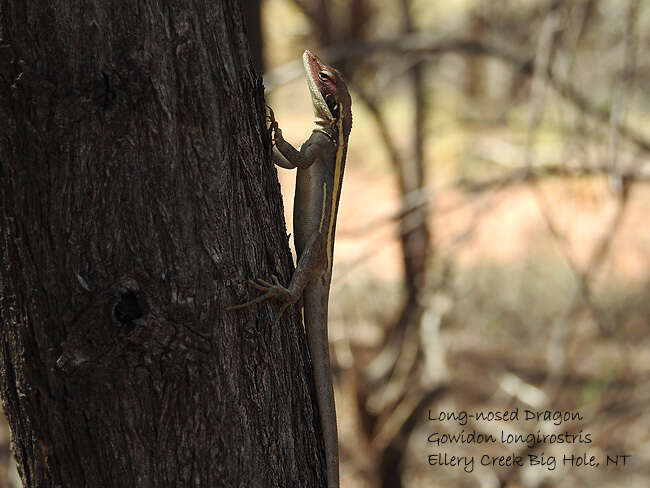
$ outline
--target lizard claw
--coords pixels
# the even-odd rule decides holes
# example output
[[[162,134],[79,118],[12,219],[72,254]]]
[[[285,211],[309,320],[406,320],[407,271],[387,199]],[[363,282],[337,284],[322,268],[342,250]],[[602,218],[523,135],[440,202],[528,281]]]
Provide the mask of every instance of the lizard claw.
[[[270,130],[272,131],[271,135],[271,139],[272,145],[276,145],[277,147],[277,141],[279,140],[283,140],[282,131],[278,126],[278,122],[273,122]]]
[[[265,120],[267,120],[269,125],[268,130],[271,131],[273,130],[274,126],[277,126],[277,121],[276,123],[274,112],[270,106],[266,105],[266,109],[268,109],[269,113],[270,114],[265,114]]]

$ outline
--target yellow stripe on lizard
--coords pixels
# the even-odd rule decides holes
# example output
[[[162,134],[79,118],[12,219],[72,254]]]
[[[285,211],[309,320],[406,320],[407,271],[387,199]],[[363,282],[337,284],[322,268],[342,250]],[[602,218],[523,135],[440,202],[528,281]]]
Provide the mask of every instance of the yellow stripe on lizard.
[[[321,217],[319,227],[319,232],[321,232],[325,218],[327,193],[327,186],[326,182],[323,182],[323,197],[321,213]]]
[[[343,116],[342,114],[337,123],[338,133],[337,150],[335,162],[334,183],[331,206],[331,212],[327,240],[327,250],[328,266],[327,273],[331,272],[333,256],[332,257],[333,248],[332,243],[334,224],[336,216],[338,196],[341,187],[342,179],[342,165],[344,146],[343,121]]]

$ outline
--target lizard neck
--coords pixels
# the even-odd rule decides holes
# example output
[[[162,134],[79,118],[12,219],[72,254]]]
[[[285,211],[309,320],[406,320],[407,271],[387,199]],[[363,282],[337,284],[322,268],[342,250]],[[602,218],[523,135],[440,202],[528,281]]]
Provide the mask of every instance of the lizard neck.
[[[338,145],[338,133],[336,125],[330,122],[320,118],[315,118],[313,132],[319,132],[323,134],[336,146]]]
[[[327,253],[328,263],[327,274],[331,276],[333,260],[333,244],[335,224],[341,187],[346,154],[346,146],[347,142],[345,138],[343,127],[343,119],[339,118],[335,126],[337,133],[337,148],[334,165],[334,186],[332,191],[331,214],[329,220],[329,225],[327,237]]]
[[[312,132],[319,132],[325,135],[335,147],[343,146],[347,146],[347,137],[345,136],[345,132],[343,128],[343,121],[341,120],[334,121],[333,123],[319,118],[316,118],[314,122],[314,127]]]

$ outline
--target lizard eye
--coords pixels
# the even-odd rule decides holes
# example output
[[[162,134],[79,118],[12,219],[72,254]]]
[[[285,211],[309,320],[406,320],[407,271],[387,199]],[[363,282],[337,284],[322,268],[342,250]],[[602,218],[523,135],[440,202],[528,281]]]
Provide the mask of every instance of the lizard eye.
[[[329,82],[335,85],[337,83],[336,78],[336,76],[330,71],[326,69],[318,72],[319,79],[324,82]]]

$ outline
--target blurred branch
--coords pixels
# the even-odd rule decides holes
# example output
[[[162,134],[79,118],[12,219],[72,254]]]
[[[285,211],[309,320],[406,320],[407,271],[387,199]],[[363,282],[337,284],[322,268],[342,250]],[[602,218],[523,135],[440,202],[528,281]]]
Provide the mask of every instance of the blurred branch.
[[[555,33],[561,20],[557,11],[552,9],[547,15],[540,34],[536,52],[531,93],[531,113],[528,131],[526,150],[526,167],[530,167],[534,162],[534,147],[535,139],[541,123],[544,110],[545,93],[549,80],[550,68],[550,56]],[[547,363],[548,375],[544,391],[548,404],[552,403],[555,399],[564,374],[568,346],[571,342],[567,340],[574,328],[561,319],[555,322],[547,348]],[[578,281],[580,302],[588,300],[590,293],[587,283],[581,282],[578,278],[580,271],[571,254],[568,239],[558,231],[550,214],[550,208],[537,179],[531,179],[529,184],[549,233],[564,257],[567,264]]]
[[[357,95],[365,105],[369,111],[377,126],[381,140],[388,154],[390,162],[395,170],[399,172],[399,169],[402,165],[402,159],[396,144],[390,132],[387,121],[381,112],[380,106],[376,98],[370,95],[367,90],[356,84],[351,83],[351,85]]]
[[[408,219],[401,220],[402,227],[401,231],[407,296],[405,306],[411,309],[403,313],[410,318],[397,321],[398,326],[402,324],[407,327],[414,326],[420,322],[423,309],[419,295],[424,286],[425,276],[428,258],[431,252],[431,238],[428,219],[428,207],[420,207],[419,211],[412,213]],[[425,125],[429,97],[424,88],[423,71],[423,63],[415,63],[408,74],[411,87],[411,99],[413,106],[413,118],[412,125],[407,131],[412,134],[410,143],[411,147],[410,157],[404,158],[401,170],[401,191],[402,195],[421,190],[425,184],[425,155],[424,151]],[[403,19],[403,28],[405,36],[413,34],[416,30],[411,11],[412,0],[400,0]]]
[[[526,150],[525,166],[529,167],[533,164],[534,158],[535,141],[537,133],[543,117],[545,102],[545,94],[550,72],[549,67],[555,38],[555,34],[558,29],[561,19],[560,15],[556,8],[549,11],[544,22],[540,33],[536,53],[532,81],[530,101],[531,109],[531,115],[529,123]]]
[[[402,486],[402,473],[404,449],[414,422],[410,419],[409,408],[403,408],[406,404],[402,401],[409,390],[410,379],[421,369],[421,342],[411,336],[416,335],[424,310],[423,302],[420,298],[425,282],[427,260],[430,252],[431,242],[428,226],[427,207],[421,206],[400,223],[399,241],[401,246],[406,295],[399,314],[391,325],[384,347],[359,377],[357,392],[357,408],[369,438],[375,429],[377,420],[388,415],[399,422],[391,422],[392,428],[388,443],[376,449],[379,486],[397,488]],[[388,123],[390,115],[384,116],[380,108],[381,96],[386,91],[366,89],[361,85],[353,86],[358,96],[366,105],[378,126],[380,138],[386,149],[398,177],[399,191],[402,196],[422,189],[424,185],[424,127],[426,111],[426,98],[424,88],[421,63],[415,63],[409,71],[414,117],[412,125],[406,132],[412,134],[411,151],[402,156],[389,130]],[[404,33],[409,36],[415,29],[412,17],[410,0],[400,0]],[[419,406],[422,399],[421,394],[412,399]]]
[[[330,62],[339,62],[372,54],[378,52],[387,52],[402,55],[407,54],[432,57],[453,53],[491,56],[504,62],[517,72],[530,76],[534,74],[534,60],[495,44],[479,40],[458,38],[438,39],[426,33],[417,33],[394,39],[379,40],[362,43],[353,42],[336,45],[323,50],[321,55]],[[608,123],[612,112],[608,109],[599,107],[569,82],[560,80],[548,66],[548,84],[558,93],[577,108],[601,122]],[[271,90],[280,83],[285,83],[299,77],[302,73],[299,63],[292,62],[275,69],[264,78],[267,89]],[[621,135],[645,152],[650,152],[650,139],[636,129],[622,124],[618,129]]]
[[[463,177],[435,188],[424,188],[405,195],[402,199],[400,208],[391,214],[376,219],[365,225],[355,228],[340,229],[338,236],[343,237],[358,237],[371,232],[384,225],[399,221],[411,212],[422,206],[428,205],[442,193],[457,190],[469,193],[480,193],[491,190],[498,190],[511,185],[536,180],[552,178],[571,178],[609,176],[609,167],[605,165],[584,167],[574,167],[558,164],[554,165],[533,166],[529,168],[522,166],[494,178],[479,180]],[[650,171],[624,171],[619,174],[627,187],[634,183],[650,183]],[[451,212],[466,204],[464,202],[436,210],[436,214]]]
[[[629,192],[622,192],[623,198],[619,200],[617,211],[609,227],[595,247],[592,256],[584,270],[580,269],[573,257],[568,244],[568,240],[557,228],[551,215],[549,203],[539,185],[533,182],[531,188],[535,196],[541,213],[546,223],[547,228],[563,255],[576,280],[576,290],[569,306],[563,315],[555,320],[548,346],[547,359],[547,365],[548,375],[544,389],[548,395],[549,401],[555,400],[561,391],[568,373],[572,368],[567,367],[568,353],[575,331],[575,322],[584,306],[589,310],[602,331],[603,327],[599,320],[599,310],[593,299],[591,280],[601,267],[611,247],[612,242],[623,220],[623,216],[627,205]]]
[[[610,146],[610,181],[618,183],[615,188],[617,194],[622,194],[622,199],[616,215],[609,228],[595,248],[595,252],[586,269],[581,270],[573,258],[568,240],[557,228],[551,215],[550,206],[536,178],[530,181],[530,185],[549,233],[562,253],[576,280],[577,288],[570,305],[563,316],[555,320],[548,346],[547,357],[548,375],[544,389],[550,402],[554,401],[561,390],[567,371],[568,352],[575,332],[575,321],[579,312],[586,306],[599,324],[597,308],[592,297],[593,293],[590,282],[607,255],[613,238],[622,220],[627,201],[627,192],[621,193],[622,179],[619,179],[617,166],[619,114],[624,96],[623,87],[619,80],[617,94],[612,105],[611,115],[612,135]],[[531,96],[532,112],[528,135],[527,166],[533,163],[534,138],[542,118],[544,107],[544,92],[552,72],[549,67],[551,46],[555,27],[560,19],[551,11],[545,21],[538,45]],[[630,35],[628,31],[625,35],[625,52],[624,71],[628,70],[633,63],[629,53]],[[637,0],[631,0],[628,18],[628,30],[634,25],[631,17],[637,14],[638,4]]]
[[[408,437],[413,429],[422,419],[424,411],[428,407],[437,399],[442,396],[451,392],[453,387],[445,384],[437,386],[427,390],[421,387],[417,387],[407,393],[400,403],[390,414],[388,418],[384,420],[375,436],[372,440],[372,447],[377,451],[384,451],[400,437]]]
[[[630,0],[624,33],[623,50],[623,65],[618,74],[614,90],[610,115],[610,141],[609,145],[610,171],[610,183],[611,189],[615,194],[620,195],[622,188],[622,182],[619,173],[618,161],[619,143],[619,129],[621,125],[621,120],[624,116],[628,92],[633,82],[636,65],[636,56],[635,27],[640,5],[640,0]]]
[[[565,51],[569,54],[565,64],[564,74],[562,75],[565,80],[572,79],[575,67],[575,63],[577,56],[579,44],[588,29],[589,20],[593,17],[593,11],[595,7],[596,0],[587,0],[580,5],[576,6],[569,15],[567,28],[565,30],[565,37],[564,41],[565,47]]]
[[[297,0],[293,0],[294,4],[309,18],[318,36],[322,41],[323,43],[328,44],[332,42],[333,38],[331,27],[332,25],[329,8],[327,0],[317,0],[313,1]]]

